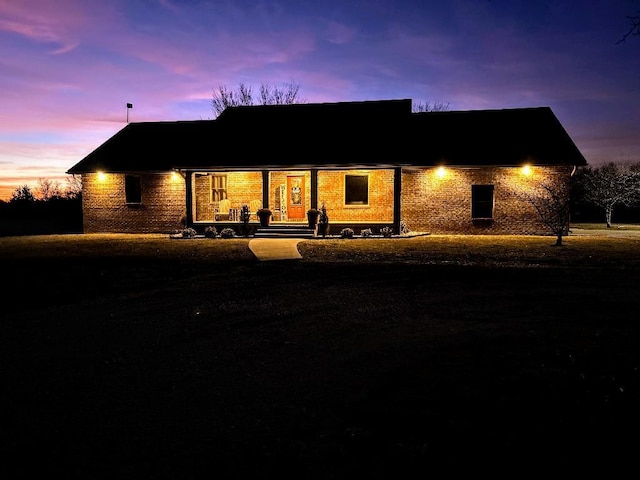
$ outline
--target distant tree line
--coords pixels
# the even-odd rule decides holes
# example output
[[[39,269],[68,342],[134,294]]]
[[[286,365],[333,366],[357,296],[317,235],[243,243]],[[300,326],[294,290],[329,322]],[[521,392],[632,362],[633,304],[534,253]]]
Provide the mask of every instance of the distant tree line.
[[[66,188],[57,182],[46,179],[39,179],[37,188],[33,190],[27,185],[20,186],[13,193],[9,201],[0,201],[0,236],[34,235],[76,233],[82,233],[82,212],[81,181],[76,177],[68,177]]]

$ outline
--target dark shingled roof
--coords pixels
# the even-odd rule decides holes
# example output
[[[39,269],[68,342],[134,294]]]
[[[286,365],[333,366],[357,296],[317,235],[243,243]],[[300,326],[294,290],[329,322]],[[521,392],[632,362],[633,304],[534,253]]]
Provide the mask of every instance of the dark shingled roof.
[[[70,174],[100,171],[111,172],[144,171],[168,171],[175,167],[176,162],[184,162],[188,156],[194,154],[203,155],[208,153],[207,158],[211,159],[215,144],[215,133],[217,125],[214,121],[156,122],[130,123],[66,172]]]
[[[275,167],[374,166],[378,165],[423,166],[443,164],[464,166],[501,165],[519,165],[526,161],[538,165],[586,165],[586,161],[549,107],[490,110],[411,113],[411,99],[377,101],[235,107],[226,109],[216,120],[134,123],[129,124],[66,172],[72,174],[98,171],[119,172],[158,172],[173,169],[221,169]]]
[[[411,128],[413,138],[421,139],[421,149],[414,162],[423,165],[445,164],[452,165],[519,165],[525,162],[537,165],[586,165],[586,160],[556,117],[550,108],[546,107],[514,109],[415,113]]]

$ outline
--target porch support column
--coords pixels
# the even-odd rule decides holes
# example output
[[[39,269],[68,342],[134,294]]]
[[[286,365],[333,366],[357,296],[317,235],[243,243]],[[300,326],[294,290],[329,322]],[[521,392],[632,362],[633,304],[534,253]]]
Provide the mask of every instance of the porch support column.
[[[318,200],[317,183],[318,169],[311,169],[310,174],[310,198],[311,204],[310,208],[318,209]]]
[[[193,227],[194,222],[193,219],[193,204],[192,183],[193,175],[192,171],[186,170],[185,173],[185,227]]]
[[[269,208],[269,170],[262,170],[262,200],[263,208]]]
[[[402,171],[402,167],[395,167],[394,170],[394,188],[393,203],[393,228],[394,234],[400,234],[401,209],[401,203]]]

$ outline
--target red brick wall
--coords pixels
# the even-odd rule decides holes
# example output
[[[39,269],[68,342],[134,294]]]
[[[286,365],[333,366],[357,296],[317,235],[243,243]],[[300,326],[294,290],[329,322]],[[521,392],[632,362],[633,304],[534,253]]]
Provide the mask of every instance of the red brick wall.
[[[444,177],[438,177],[436,168],[415,169],[404,169],[402,175],[402,207],[401,216],[410,230],[434,233],[477,234],[550,234],[548,228],[543,225],[533,205],[519,196],[542,183],[558,185],[568,189],[571,167],[533,167],[530,176],[524,176],[520,167],[484,167],[482,168],[446,168]],[[494,184],[494,206],[492,222],[473,222],[471,216],[471,188],[473,184]]]
[[[410,230],[434,233],[477,234],[550,234],[549,230],[543,225],[534,207],[518,195],[542,183],[554,184],[569,188],[571,167],[533,167],[531,176],[524,176],[518,167],[483,167],[479,168],[447,168],[444,177],[438,177],[436,168],[412,169],[404,168],[402,174],[402,200],[401,217]],[[82,175],[84,232],[164,233],[181,229],[180,221],[185,213],[185,183],[184,178],[167,174],[142,174],[142,205],[127,205],[125,201],[125,174],[106,174],[101,181],[96,173]],[[318,172],[318,207],[325,202],[331,222],[344,224],[393,223],[393,169],[368,170],[322,170]],[[228,196],[234,208],[255,199],[262,200],[262,172],[228,172]],[[494,184],[494,216],[491,222],[475,223],[471,217],[471,188],[473,184]],[[369,175],[369,206],[345,206],[344,178],[346,174],[365,174]],[[198,221],[213,222],[213,205],[210,198],[210,186],[208,177],[201,177],[202,181],[194,177],[194,213]],[[304,175],[306,180],[305,205],[310,208],[310,171],[277,171],[270,174],[269,199],[271,209],[275,204],[276,187],[280,184],[286,184],[286,174]]]
[[[180,220],[185,213],[185,181],[181,176],[169,174],[141,174],[142,200],[140,205],[127,205],[125,201],[125,174],[104,174],[102,179],[95,173],[82,175],[83,220],[85,233],[171,233],[181,228]]]
[[[230,208],[239,208],[244,204],[249,205],[251,200],[258,200],[262,201],[262,172],[227,172],[227,198],[231,201]],[[218,202],[211,202],[211,185],[209,176],[205,175],[195,175],[193,180],[194,198],[195,204],[194,213],[195,221],[210,222],[214,221],[214,216],[215,208],[218,207]]]
[[[343,222],[348,223],[393,222],[393,199],[394,173],[392,169],[377,170],[373,169],[357,169],[351,170],[327,171],[323,170],[318,172],[318,209],[324,201],[331,222]],[[369,205],[345,205],[345,175],[368,175],[369,195]]]

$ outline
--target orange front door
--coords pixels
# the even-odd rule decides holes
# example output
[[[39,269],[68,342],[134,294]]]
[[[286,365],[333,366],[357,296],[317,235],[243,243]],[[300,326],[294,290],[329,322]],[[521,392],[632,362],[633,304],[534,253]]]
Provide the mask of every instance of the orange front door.
[[[287,211],[289,219],[305,219],[305,208],[304,204],[305,192],[305,180],[304,176],[287,176]]]

